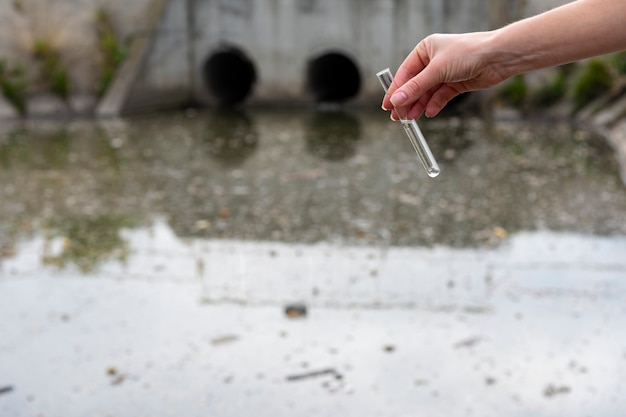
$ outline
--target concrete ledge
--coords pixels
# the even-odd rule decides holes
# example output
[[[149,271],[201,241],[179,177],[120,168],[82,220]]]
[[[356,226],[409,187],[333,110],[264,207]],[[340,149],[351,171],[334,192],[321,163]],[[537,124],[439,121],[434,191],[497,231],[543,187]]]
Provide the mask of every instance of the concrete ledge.
[[[113,82],[108,90],[101,100],[96,109],[96,115],[102,117],[112,117],[119,116],[125,113],[126,107],[136,82],[143,69],[146,59],[149,54],[153,43],[153,39],[166,7],[169,0],[153,0],[149,8],[150,13],[147,17],[147,32],[134,39],[129,49],[128,55],[119,69]]]

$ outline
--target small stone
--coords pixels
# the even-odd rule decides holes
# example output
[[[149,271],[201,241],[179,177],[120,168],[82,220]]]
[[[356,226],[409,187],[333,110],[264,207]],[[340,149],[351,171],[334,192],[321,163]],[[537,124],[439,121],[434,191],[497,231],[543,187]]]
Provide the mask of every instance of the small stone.
[[[284,311],[285,315],[289,318],[302,318],[306,317],[307,313],[307,309],[306,305],[302,304],[290,304],[285,307]]]

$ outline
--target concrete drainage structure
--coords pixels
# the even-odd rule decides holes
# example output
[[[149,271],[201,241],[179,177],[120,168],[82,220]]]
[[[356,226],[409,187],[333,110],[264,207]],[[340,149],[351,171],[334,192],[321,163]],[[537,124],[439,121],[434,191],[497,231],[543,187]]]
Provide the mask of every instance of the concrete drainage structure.
[[[361,87],[361,75],[355,61],[343,53],[335,51],[330,51],[313,58],[308,62],[306,75],[307,83],[307,89],[313,96],[317,102],[342,102],[357,96]]]
[[[382,92],[374,73],[388,66],[394,70],[420,39],[434,32],[458,32],[489,29],[489,3],[483,0],[469,0],[459,3],[440,0],[196,0],[150,0],[147,27],[135,35],[129,54],[110,89],[99,105],[98,115],[117,115],[149,110],[179,107],[191,103],[215,106],[227,106],[245,102],[249,104],[281,104],[288,105],[324,102],[374,103],[381,98]]]
[[[224,47],[214,52],[205,62],[202,68],[202,73],[204,85],[213,96],[218,104],[222,106],[229,106],[237,104],[245,100],[252,92],[257,78],[255,65],[241,50],[235,47]]]

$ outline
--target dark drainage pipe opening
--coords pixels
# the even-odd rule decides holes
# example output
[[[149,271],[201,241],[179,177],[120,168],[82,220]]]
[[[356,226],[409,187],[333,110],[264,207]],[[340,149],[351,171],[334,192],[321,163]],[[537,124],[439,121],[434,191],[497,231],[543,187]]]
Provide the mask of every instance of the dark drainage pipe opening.
[[[361,78],[357,67],[353,60],[341,53],[331,52],[322,55],[310,61],[308,65],[307,72],[308,87],[317,102],[342,102],[354,97],[358,94],[361,86]]]
[[[249,96],[256,80],[256,71],[253,63],[245,55],[242,51],[233,47],[225,48],[215,53],[208,58],[203,67],[203,74],[204,80],[208,88],[221,106],[232,106],[241,102]]]

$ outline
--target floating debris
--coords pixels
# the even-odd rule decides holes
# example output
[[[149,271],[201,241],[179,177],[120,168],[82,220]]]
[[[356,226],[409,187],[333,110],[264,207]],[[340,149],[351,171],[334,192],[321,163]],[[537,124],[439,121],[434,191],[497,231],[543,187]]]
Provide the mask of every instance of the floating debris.
[[[13,391],[14,390],[13,386],[1,386],[0,389],[0,395],[9,393]]]
[[[239,336],[235,335],[226,335],[218,337],[217,337],[211,340],[211,344],[214,346],[219,346],[235,342],[239,340]]]
[[[544,396],[548,398],[550,398],[554,397],[558,395],[563,395],[567,394],[571,392],[571,388],[566,386],[556,386],[552,384],[550,384],[545,388],[544,392]]]
[[[329,375],[334,377],[334,378],[339,380],[343,378],[341,374],[333,368],[321,369],[323,370],[312,371],[300,374],[296,374],[287,376],[287,381],[298,381],[308,379],[325,376]]]
[[[454,348],[458,349],[461,348],[469,348],[474,346],[481,342],[483,339],[480,337],[469,337],[471,338],[464,339],[454,344]]]
[[[384,346],[383,349],[386,353],[393,353],[396,349],[397,348],[393,345],[389,344]]]
[[[286,306],[284,311],[286,316],[289,318],[303,318],[307,316],[307,306],[303,304],[291,304]]]
[[[126,375],[119,372],[117,368],[116,368],[112,366],[108,368],[106,372],[109,377],[110,377],[110,381],[111,385],[119,385],[124,382],[127,376]]]
[[[504,228],[500,227],[494,227],[492,231],[493,235],[494,236],[500,239],[503,239],[507,237],[508,236],[508,232]]]

